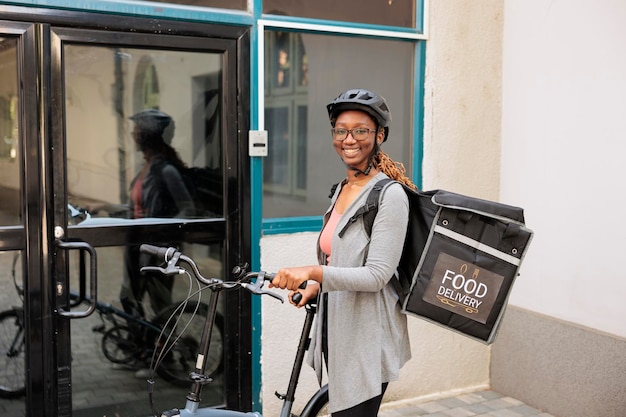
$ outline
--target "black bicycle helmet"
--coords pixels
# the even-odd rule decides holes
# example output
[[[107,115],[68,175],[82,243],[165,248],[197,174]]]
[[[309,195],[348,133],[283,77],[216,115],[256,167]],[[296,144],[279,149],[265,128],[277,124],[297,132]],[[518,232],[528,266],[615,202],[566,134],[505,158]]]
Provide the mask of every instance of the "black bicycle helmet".
[[[330,121],[333,126],[339,114],[344,111],[349,110],[359,110],[368,113],[378,123],[379,127],[383,127],[385,131],[383,142],[387,140],[391,118],[391,114],[388,105],[383,97],[373,92],[366,89],[351,89],[342,93],[327,105],[327,109]]]
[[[163,112],[156,109],[147,109],[139,112],[130,117],[129,119],[136,123],[141,129],[150,133],[155,136],[161,136],[161,137],[165,143],[170,144],[173,138],[174,130],[174,122],[171,116]]]

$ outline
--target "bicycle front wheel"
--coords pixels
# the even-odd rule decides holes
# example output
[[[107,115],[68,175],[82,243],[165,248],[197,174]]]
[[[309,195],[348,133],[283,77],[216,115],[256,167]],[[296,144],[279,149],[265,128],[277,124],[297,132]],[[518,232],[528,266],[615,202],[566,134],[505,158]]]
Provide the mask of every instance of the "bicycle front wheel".
[[[324,385],[318,390],[308,402],[299,417],[315,417],[330,416],[330,412],[328,410],[328,403],[329,399],[328,394],[328,386]]]
[[[0,353],[1,357],[0,368],[0,398],[15,398],[25,394],[25,356],[23,310],[12,309],[0,313]]]
[[[170,351],[165,355],[156,371],[164,380],[179,386],[188,386],[190,382],[189,374],[195,369],[197,356],[203,330],[208,314],[208,306],[203,303],[189,302],[182,312],[178,312],[170,322],[166,330],[172,341],[182,334]],[[223,317],[217,312],[215,319],[210,344],[210,349],[205,359],[206,363],[205,374],[213,379],[221,373],[223,366]],[[177,306],[173,306],[161,312],[152,322],[161,328],[163,328],[175,311]],[[172,328],[175,322],[177,327]]]
[[[136,332],[127,327],[118,325],[111,328],[104,333],[101,343],[103,353],[107,359],[116,364],[121,364],[134,365],[144,351],[144,343],[140,335]]]

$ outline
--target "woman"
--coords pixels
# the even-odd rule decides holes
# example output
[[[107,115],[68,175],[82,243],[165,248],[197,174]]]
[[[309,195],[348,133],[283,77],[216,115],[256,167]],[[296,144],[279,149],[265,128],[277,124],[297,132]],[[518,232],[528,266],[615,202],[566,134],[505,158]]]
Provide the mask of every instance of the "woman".
[[[154,109],[148,109],[129,117],[135,124],[132,134],[137,147],[142,152],[144,159],[144,163],[140,171],[131,183],[131,206],[133,213],[133,218],[156,217],[191,217],[194,213],[194,204],[181,174],[187,167],[170,144],[173,138],[175,126],[171,117],[165,113]]]
[[[347,176],[334,192],[330,207],[324,217],[324,225],[318,241],[318,253],[319,265],[285,268],[278,271],[271,286],[290,289],[289,299],[294,305],[293,296],[297,290],[304,296],[297,306],[302,307],[311,298],[320,296],[318,303],[319,312],[313,335],[308,361],[314,367],[321,383],[323,358],[328,373],[329,407],[333,417],[360,416],[376,416],[388,383],[398,378],[400,369],[411,356],[405,315],[401,313],[398,297],[390,280],[394,274],[400,259],[408,220],[408,200],[401,184],[392,184],[384,190],[369,238],[362,224],[362,216],[346,230],[341,238],[338,234],[358,208],[364,204],[368,194],[378,180],[388,177],[415,187],[405,175],[403,166],[393,161],[379,147],[388,137],[391,114],[383,97],[367,90],[356,89],[343,92],[327,106],[335,150],[347,168]],[[303,281],[309,281],[305,290],[297,289]]]
[[[186,167],[176,151],[170,144],[173,138],[175,124],[173,120],[168,114],[149,108],[129,117],[135,124],[132,135],[138,150],[142,152],[145,163],[130,185],[130,205],[131,217],[135,219],[148,218],[184,218],[194,216],[194,203],[181,174]],[[156,314],[163,309],[170,306],[172,302],[171,292],[173,284],[173,277],[164,277],[159,274],[154,275],[140,272],[142,266],[160,263],[149,255],[140,253],[138,246],[128,246],[125,255],[125,274],[121,289],[120,298],[127,312],[131,312],[136,309],[141,316],[145,313],[141,304],[145,293],[148,293],[152,310]],[[176,246],[176,243],[170,242],[170,246]]]

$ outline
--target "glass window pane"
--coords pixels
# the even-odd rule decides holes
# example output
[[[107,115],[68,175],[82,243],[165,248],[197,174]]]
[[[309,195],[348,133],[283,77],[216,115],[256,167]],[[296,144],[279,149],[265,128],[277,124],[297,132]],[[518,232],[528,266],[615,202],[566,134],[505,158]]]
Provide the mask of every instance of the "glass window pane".
[[[67,167],[69,203],[76,209],[73,224],[87,220],[103,222],[102,217],[148,222],[168,218],[200,218],[219,217],[223,215],[222,157],[220,115],[221,56],[216,54],[86,46],[69,44],[65,46],[65,66],[67,129]]]
[[[276,58],[276,50],[282,48],[287,51],[287,57],[298,57],[299,64],[290,66],[291,70],[305,75],[291,77],[297,80],[306,79],[306,83],[295,82],[280,87],[266,78],[265,115],[265,126],[268,131],[269,155],[264,160],[264,218],[321,215],[328,206],[330,187],[345,177],[346,170],[334,149],[330,135],[326,104],[343,91],[352,88],[367,88],[385,96],[393,116],[389,139],[381,147],[393,159],[404,164],[410,177],[411,147],[413,58],[414,46],[412,42],[311,34],[266,32],[266,77],[270,79],[278,74],[279,62]]]
[[[297,105],[297,126],[295,139],[297,144],[296,157],[296,167],[298,168],[296,172],[296,181],[297,188],[302,190],[306,189],[306,171],[307,163],[306,152],[307,144],[306,140],[307,128],[307,112],[308,110],[306,105]]]
[[[319,0],[314,1],[306,0],[263,0],[263,13],[270,14],[319,19],[333,20],[414,28],[416,9],[415,0]]]
[[[64,47],[67,183],[70,223],[86,227],[125,223],[162,223],[190,217],[199,218],[223,216],[222,144],[220,118],[222,95],[222,54],[212,53],[86,45],[66,43]],[[121,408],[135,415],[150,415],[145,392],[146,371],[152,358],[150,349],[158,335],[136,320],[122,317],[119,312],[135,313],[162,327],[163,312],[187,296],[190,281],[183,279],[174,281],[162,276],[139,272],[141,267],[156,263],[154,259],[139,253],[136,246],[98,247],[98,297],[118,310],[111,315],[94,315],[72,323],[73,387],[74,408],[86,415],[112,415]],[[176,349],[164,359],[155,390],[156,396],[184,398],[189,389],[188,373],[195,361],[202,323],[196,320],[181,341],[188,349]],[[220,242],[213,245],[193,245],[180,241],[155,242],[149,228],[134,228],[134,239],[163,246],[182,246],[185,253],[194,257],[207,276],[222,276],[224,245]],[[223,404],[224,388],[219,377],[204,394],[201,406]],[[80,253],[70,252],[70,276],[73,281],[83,274]],[[110,387],[115,394],[95,403],[89,393],[103,386]],[[201,169],[196,184],[186,182],[190,167]],[[95,368],[102,377],[96,380],[81,378]],[[220,357],[212,376],[217,377],[223,370]],[[215,205],[204,205],[199,196],[206,194]],[[223,338],[211,347],[223,350]],[[193,212],[186,212],[189,201],[193,202]],[[70,288],[79,289],[78,282],[72,281]],[[205,291],[202,298],[206,301],[209,294]]]
[[[173,320],[166,328],[167,319],[181,301],[189,296],[190,284],[194,293],[197,284],[188,280],[170,277],[144,275],[144,296],[140,310],[137,305],[126,301],[127,281],[122,260],[129,247],[112,247],[98,248],[98,291],[99,303],[95,313],[86,318],[72,322],[72,350],[73,408],[76,416],[111,416],[118,415],[119,410],[125,410],[128,416],[152,415],[147,398],[146,385],[152,360],[155,342],[159,337],[159,330],[165,327],[172,336],[180,334],[183,328],[188,325],[182,337],[174,346],[155,374],[154,396],[162,399],[156,406],[179,401],[188,393],[190,384],[188,374],[194,367],[205,318],[210,291],[204,291],[193,296],[179,316],[182,320],[175,325]],[[207,373],[216,380],[203,389],[201,406],[217,405],[223,403],[223,391],[222,384],[224,335],[223,330],[224,304],[219,302],[217,324],[212,334],[211,347],[207,360]],[[222,244],[210,245],[185,245],[182,251],[195,259],[205,277],[221,277],[223,268],[222,261]],[[78,278],[82,273],[79,253],[68,251],[73,299],[75,305],[79,287]],[[168,289],[169,304],[158,313],[153,311],[153,295],[162,292],[167,285]],[[104,389],[116,394],[93,397],[92,393]],[[73,306],[74,312],[86,309],[86,302]],[[131,313],[133,318],[124,317],[124,313]],[[194,316],[198,302],[202,303]],[[141,318],[149,320],[151,324],[144,322]]]
[[[268,187],[277,190],[287,188],[289,178],[287,174],[289,163],[288,157],[290,132],[288,123],[290,119],[289,114],[289,108],[286,106],[266,107],[265,114],[266,119],[270,124],[267,125],[269,147],[268,152],[268,156],[265,160],[264,169],[264,181]]]
[[[20,182],[20,164],[21,156],[19,140],[18,111],[17,47],[17,39],[5,38],[0,38],[0,226],[20,225],[20,209],[21,205]]]

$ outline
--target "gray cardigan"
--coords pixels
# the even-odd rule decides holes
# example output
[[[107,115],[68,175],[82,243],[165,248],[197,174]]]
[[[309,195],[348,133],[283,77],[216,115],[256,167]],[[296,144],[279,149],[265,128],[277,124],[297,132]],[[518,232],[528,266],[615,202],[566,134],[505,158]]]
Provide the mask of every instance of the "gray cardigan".
[[[322,292],[328,294],[328,376],[330,412],[336,412],[351,407],[380,394],[382,384],[398,379],[400,369],[411,357],[406,320],[406,316],[401,313],[397,295],[390,282],[401,256],[408,219],[408,200],[400,184],[391,184],[382,195],[377,215],[373,224],[370,241],[364,229],[362,218],[348,228],[341,239],[338,233],[357,209],[363,205],[369,192],[378,180],[385,178],[385,174],[379,173],[367,184],[341,217],[332,239],[332,252],[330,265],[325,265],[324,256],[318,245],[318,257],[323,270]],[[323,307],[320,303],[309,354],[307,360],[314,368],[321,383],[323,366],[322,353],[322,327]],[[342,186],[336,190],[324,219],[325,225]]]

